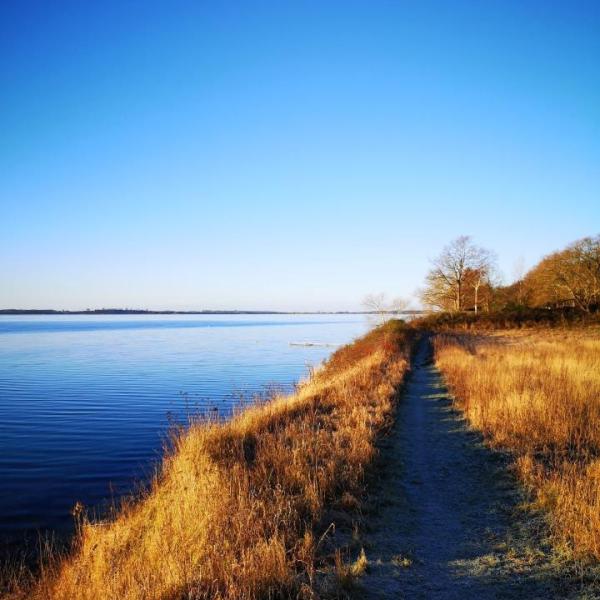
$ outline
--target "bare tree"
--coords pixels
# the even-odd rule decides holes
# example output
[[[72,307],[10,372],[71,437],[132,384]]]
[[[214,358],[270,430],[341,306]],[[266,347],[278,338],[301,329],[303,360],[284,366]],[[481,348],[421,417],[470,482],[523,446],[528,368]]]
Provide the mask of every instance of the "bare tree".
[[[362,304],[365,309],[369,312],[376,314],[380,323],[385,321],[387,315],[401,312],[406,309],[408,305],[408,301],[400,297],[395,298],[390,301],[387,300],[386,294],[382,292],[383,293],[369,294],[363,299]]]
[[[421,294],[421,298],[424,304],[444,310],[460,311],[466,308],[465,303],[467,291],[473,290],[473,307],[476,313],[479,308],[479,295],[482,285],[489,283],[495,261],[494,255],[489,251],[474,244],[470,236],[460,236],[448,244],[437,258],[432,261],[432,267],[426,278],[426,285]]]
[[[524,305],[524,278],[526,270],[525,269],[525,261],[523,256],[519,256],[515,261],[513,265],[513,284],[515,287],[516,296],[516,300],[519,306]]]
[[[491,289],[492,285],[492,278],[495,273],[496,258],[494,253],[484,248],[473,246],[471,256],[471,263],[466,270],[465,275],[465,282],[473,293],[472,300],[473,309],[476,315],[479,311],[480,299],[480,291],[484,288]]]
[[[600,305],[600,235],[581,239],[567,246],[564,250],[555,252],[542,259],[525,277],[525,283],[529,289],[534,306],[572,306],[586,312],[590,312]]]

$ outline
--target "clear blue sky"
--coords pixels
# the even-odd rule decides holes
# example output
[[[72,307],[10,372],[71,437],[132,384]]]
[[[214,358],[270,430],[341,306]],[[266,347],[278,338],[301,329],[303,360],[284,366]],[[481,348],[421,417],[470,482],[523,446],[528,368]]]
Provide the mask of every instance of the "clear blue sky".
[[[81,307],[357,309],[364,294],[381,291],[409,297],[421,283],[430,259],[453,237],[466,233],[498,253],[507,280],[520,255],[530,267],[545,253],[600,230],[600,2],[415,1],[207,2],[39,2],[4,0],[0,8],[0,307]]]

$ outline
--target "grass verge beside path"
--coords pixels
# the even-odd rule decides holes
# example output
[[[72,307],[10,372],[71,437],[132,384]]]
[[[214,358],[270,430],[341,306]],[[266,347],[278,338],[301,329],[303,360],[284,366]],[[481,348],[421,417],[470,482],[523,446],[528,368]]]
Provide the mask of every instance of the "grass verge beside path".
[[[197,423],[175,440],[174,449],[166,456],[148,494],[124,506],[112,521],[95,523],[82,519],[71,555],[50,564],[34,588],[21,594],[28,598],[59,600],[129,600],[295,598],[311,598],[315,591],[315,569],[319,530],[325,509],[361,495],[365,470],[374,458],[377,433],[389,424],[397,390],[408,368],[411,342],[414,333],[395,320],[336,352],[326,365],[289,397],[281,397],[244,411],[225,424]]]
[[[600,331],[596,326],[585,329],[506,331],[488,335],[462,334],[438,334],[435,338],[435,353],[436,361],[452,391],[457,405],[464,411],[471,424],[482,432],[492,445],[504,448],[513,453],[518,474],[534,494],[537,506],[547,510],[556,546],[583,561],[600,559]]]

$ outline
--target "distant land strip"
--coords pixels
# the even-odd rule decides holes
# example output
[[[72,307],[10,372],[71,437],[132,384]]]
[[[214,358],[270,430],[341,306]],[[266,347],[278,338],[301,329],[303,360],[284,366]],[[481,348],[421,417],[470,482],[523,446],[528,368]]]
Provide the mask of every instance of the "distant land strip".
[[[0,315],[118,315],[124,314],[129,315],[245,315],[291,315],[295,314],[306,315],[329,314],[356,314],[373,315],[390,314],[395,315],[404,314],[408,315],[423,314],[427,311],[416,310],[386,311],[286,311],[264,310],[207,310],[187,311],[165,310],[126,309],[110,308],[102,309],[72,310],[40,309],[0,309]]]

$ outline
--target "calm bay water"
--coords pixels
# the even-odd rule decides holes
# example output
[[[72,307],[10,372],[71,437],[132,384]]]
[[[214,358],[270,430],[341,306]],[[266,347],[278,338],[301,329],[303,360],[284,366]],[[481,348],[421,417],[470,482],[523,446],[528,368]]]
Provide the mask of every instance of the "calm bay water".
[[[273,386],[291,391],[295,382],[307,374],[308,366],[318,364],[336,348],[330,345],[304,346],[296,343],[342,344],[367,331],[367,322],[359,315],[201,316],[192,315],[114,316],[83,316],[0,316],[0,547],[14,548],[46,531],[66,536],[72,527],[71,509],[77,500],[89,507],[99,507],[122,494],[131,491],[135,482],[145,479],[159,457],[170,421],[186,422],[188,414],[210,410],[226,417],[242,396],[247,400]]]

